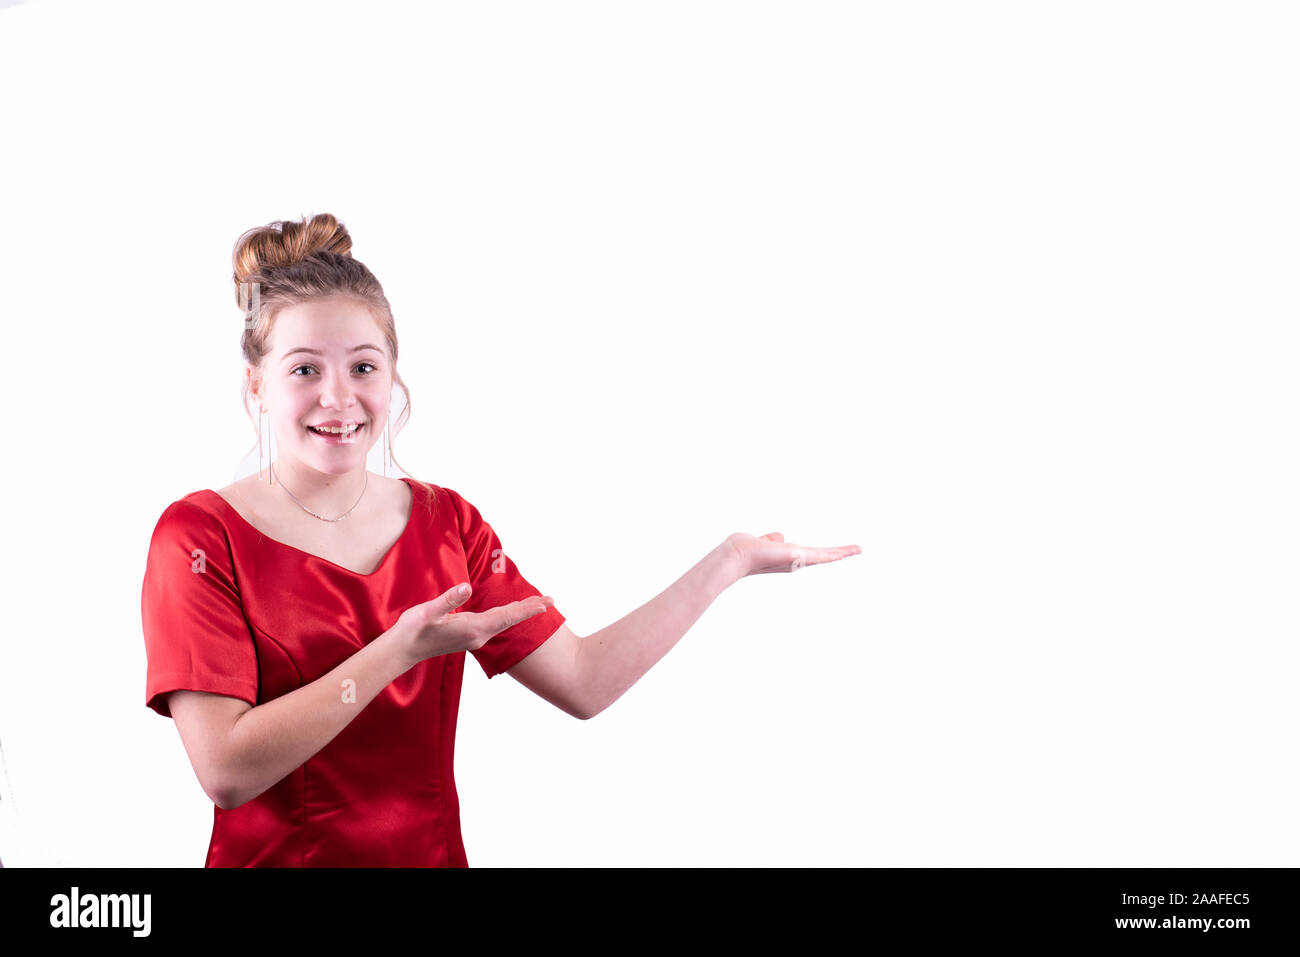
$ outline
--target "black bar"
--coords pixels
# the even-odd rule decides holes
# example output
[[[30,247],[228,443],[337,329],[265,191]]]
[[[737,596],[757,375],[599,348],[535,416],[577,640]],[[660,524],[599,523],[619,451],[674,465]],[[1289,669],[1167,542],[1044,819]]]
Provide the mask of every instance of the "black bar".
[[[451,945],[452,935],[485,930],[492,945],[510,939],[542,946],[618,948],[631,944],[731,944],[747,940],[858,945],[898,938],[909,942],[996,943],[1152,942],[1205,940],[1233,948],[1295,941],[1297,869],[845,868],[629,868],[615,869],[341,869],[232,871],[193,869],[0,869],[0,909],[8,941],[28,934],[143,939],[143,895],[149,895],[148,940],[257,944],[277,940],[328,945],[352,938],[373,943],[412,928],[432,949]],[[52,926],[51,918],[69,923],[75,886],[80,921],[102,913],[107,924],[120,906],[117,926]]]

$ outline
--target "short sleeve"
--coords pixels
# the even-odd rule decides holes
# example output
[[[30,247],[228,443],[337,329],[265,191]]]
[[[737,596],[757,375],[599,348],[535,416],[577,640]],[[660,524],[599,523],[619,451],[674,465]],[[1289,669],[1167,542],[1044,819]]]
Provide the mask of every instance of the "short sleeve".
[[[232,696],[256,705],[259,686],[256,650],[253,635],[244,616],[227,535],[217,518],[184,498],[169,506],[158,521],[150,541],[141,599],[142,621],[147,660],[146,705],[165,717],[171,717],[166,694],[172,690],[188,689]]]
[[[524,578],[510,556],[505,552],[501,539],[476,508],[454,491],[443,487],[452,504],[463,545],[472,590],[471,599],[463,606],[466,611],[479,612],[543,593]],[[542,613],[532,616],[491,638],[481,648],[471,651],[489,679],[506,671],[529,655],[555,633],[566,617],[553,606]]]

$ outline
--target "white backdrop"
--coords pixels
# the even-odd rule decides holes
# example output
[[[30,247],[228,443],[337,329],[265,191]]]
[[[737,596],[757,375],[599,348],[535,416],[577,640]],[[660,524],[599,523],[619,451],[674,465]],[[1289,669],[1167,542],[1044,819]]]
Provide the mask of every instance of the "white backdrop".
[[[1296,863],[1297,405],[1297,10],[1285,2],[781,2],[177,3],[35,1],[0,8],[0,198],[9,435],[4,481],[3,858],[6,865],[202,866],[213,816],[172,723],[145,709],[140,589],[149,537],[164,507],[193,490],[227,485],[252,438],[239,402],[241,318],[230,282],[230,248],[247,227],[322,211],[341,218],[393,303],[414,416],[394,450],[411,475],[455,488],[481,508],[524,573],[587,635],[653,598],[729,533],[782,531],[792,543],[863,546],[860,557],[735,584],[640,683],[594,721],[576,722],[504,675],[490,682],[468,661],[455,763],[470,865],[1292,866]]]

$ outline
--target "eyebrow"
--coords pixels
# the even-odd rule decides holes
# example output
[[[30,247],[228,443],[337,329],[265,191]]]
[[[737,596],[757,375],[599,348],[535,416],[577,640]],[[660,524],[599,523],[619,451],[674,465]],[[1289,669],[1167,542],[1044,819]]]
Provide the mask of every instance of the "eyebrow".
[[[311,349],[304,347],[299,347],[288,351],[282,355],[282,359],[298,353],[305,353],[316,356],[324,354],[318,350]],[[369,349],[379,352],[383,351],[376,346],[371,344],[364,344],[355,347],[351,350],[353,353]]]

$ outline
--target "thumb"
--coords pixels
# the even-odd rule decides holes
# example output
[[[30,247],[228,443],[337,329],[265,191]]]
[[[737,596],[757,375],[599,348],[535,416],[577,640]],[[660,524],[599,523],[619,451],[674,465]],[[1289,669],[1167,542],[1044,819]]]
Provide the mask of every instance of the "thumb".
[[[445,606],[449,611],[454,610],[468,600],[471,592],[471,586],[466,582],[458,585],[447,591],[442,597]]]
[[[760,537],[776,542],[783,542],[784,540],[783,534],[779,532],[771,532]]]

